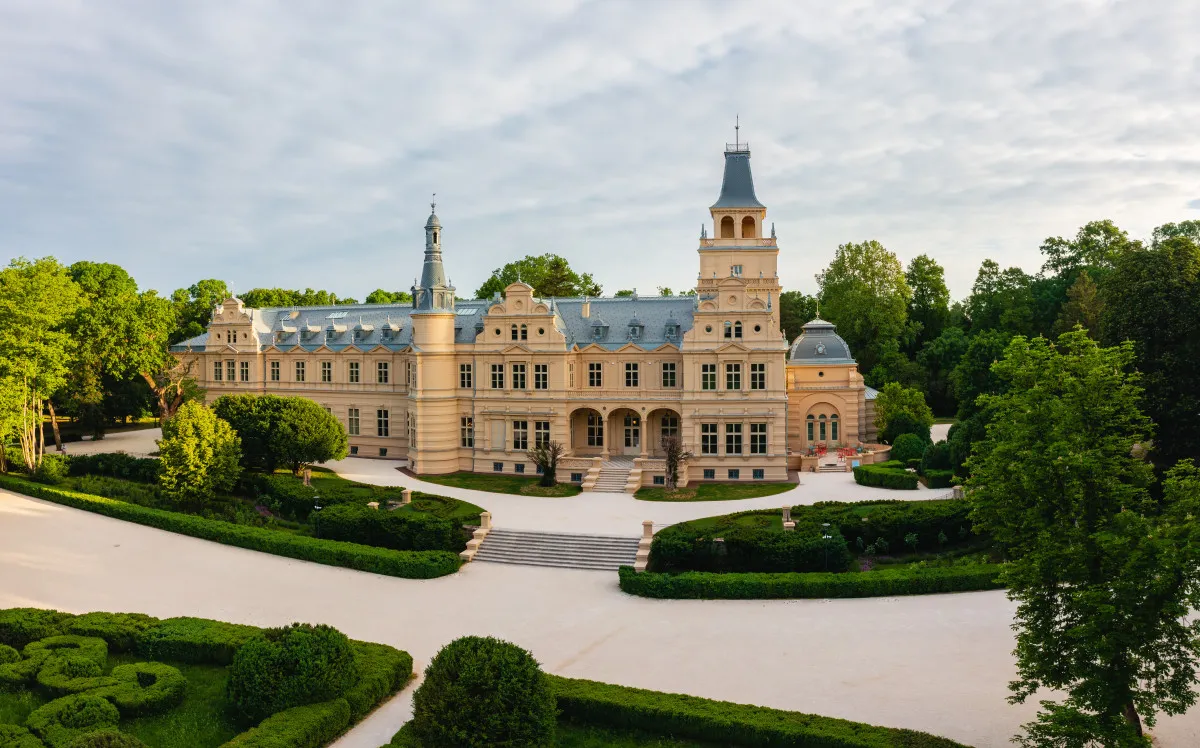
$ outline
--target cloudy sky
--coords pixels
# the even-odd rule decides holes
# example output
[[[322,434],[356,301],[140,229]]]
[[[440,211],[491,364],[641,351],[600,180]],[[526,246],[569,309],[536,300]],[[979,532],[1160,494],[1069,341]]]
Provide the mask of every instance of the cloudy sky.
[[[954,296],[965,296],[983,258],[1036,270],[1044,237],[1071,234],[1086,220],[1109,217],[1138,237],[1164,222],[1200,217],[1200,16],[1193,1],[1065,2],[1034,0],[763,2],[638,1],[429,3],[340,0],[103,0],[3,0],[0,4],[0,262],[18,255],[113,261],[126,266],[143,286],[168,291],[209,276],[242,288],[263,286],[323,288],[360,298],[373,288],[406,289],[419,271],[430,192],[437,192],[448,272],[462,295],[471,295],[490,270],[526,253],[559,252],[607,289],[691,286],[696,273],[695,241],[720,188],[723,143],[732,139],[735,115],[751,148],[757,191],[778,231],[783,285],[809,292],[839,243],[876,238],[905,260],[926,252],[943,264]]]

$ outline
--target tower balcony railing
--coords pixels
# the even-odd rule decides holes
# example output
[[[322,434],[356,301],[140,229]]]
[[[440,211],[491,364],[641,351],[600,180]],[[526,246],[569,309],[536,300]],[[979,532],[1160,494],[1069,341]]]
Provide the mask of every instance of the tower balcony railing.
[[[704,238],[700,239],[700,247],[777,247],[777,238],[769,237],[763,238]]]
[[[732,144],[726,142],[725,151],[727,153],[734,153],[749,152],[749,142],[737,142]]]

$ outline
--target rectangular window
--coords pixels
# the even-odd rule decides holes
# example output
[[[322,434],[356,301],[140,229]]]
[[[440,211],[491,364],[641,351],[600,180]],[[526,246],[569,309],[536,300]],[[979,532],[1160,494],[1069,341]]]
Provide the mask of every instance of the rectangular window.
[[[492,467],[493,471],[498,473],[503,472],[504,463],[500,462],[494,462]]]
[[[280,381],[280,361],[270,361],[270,377],[271,381]]]
[[[812,416],[809,416],[806,422],[807,424],[807,438],[810,443],[814,440],[814,420]]]
[[[460,364],[459,370],[460,378],[459,387],[465,389],[471,389],[473,386],[473,379],[472,364]]]
[[[504,369],[502,364],[491,364],[491,389],[504,389]]]
[[[663,415],[661,423],[661,438],[677,437],[679,432],[679,420],[678,416],[672,415]]]
[[[661,379],[663,388],[676,388],[676,364],[673,362],[663,362],[662,365]]]
[[[382,457],[386,457],[388,453],[388,449],[385,447],[380,447],[379,450],[379,456]]]
[[[223,363],[220,361],[214,361],[213,372],[213,380],[218,382],[223,380]]]
[[[766,389],[766,363],[750,363],[750,390],[762,390]]]
[[[710,455],[714,455],[718,454],[718,424],[714,423],[705,423],[701,425],[701,454]]]
[[[526,389],[526,364],[522,363],[515,363],[511,365],[512,367],[512,388],[521,390]]]
[[[756,454],[763,455],[767,454],[767,423],[752,423],[750,426],[750,454]]]
[[[385,384],[389,382],[389,366],[388,362],[381,362],[377,362],[377,383],[381,384]]]
[[[524,451],[528,450],[528,422],[523,420],[513,421],[513,450]]]
[[[360,435],[360,410],[357,408],[349,408],[347,412],[347,431],[349,435],[355,436]]]
[[[360,383],[360,362],[348,362],[348,381],[351,383]]]
[[[514,466],[514,471],[518,474],[523,474],[525,471],[525,463],[515,463]]]
[[[474,438],[473,417],[467,416],[460,418],[460,426],[461,446],[465,448],[470,448],[474,446]]]
[[[701,390],[717,390],[717,385],[716,379],[717,375],[717,368],[716,364],[702,364],[701,369]]]
[[[577,483],[581,483],[583,479],[583,472],[571,472],[570,475],[570,482]]]
[[[387,409],[377,409],[377,435],[381,437],[386,437],[390,435],[389,412]]]
[[[535,446],[545,446],[549,444],[550,440],[550,421],[535,421]]]
[[[548,389],[548,364],[534,364],[534,389],[543,390]]]
[[[838,430],[838,419],[836,415],[833,415],[830,420],[831,434],[831,440],[836,441],[839,439]]]
[[[739,264],[740,265],[731,265],[731,275],[735,277],[741,277],[743,274],[743,266]]]
[[[655,475],[652,480],[653,484],[657,486],[661,485],[665,485],[665,476]]]
[[[349,449],[349,454],[352,456],[357,456],[358,454],[359,447],[357,446],[350,446]]]
[[[730,468],[727,472],[728,480],[738,480],[740,477],[740,469],[734,468]]]
[[[738,423],[727,423],[725,430],[725,453],[728,455],[738,455],[742,454],[742,424]]]
[[[727,363],[725,367],[726,379],[726,390],[740,390],[741,386],[741,367],[740,363]]]
[[[598,362],[590,362],[588,365],[588,387],[601,387],[603,383],[602,368],[602,363]]]
[[[326,383],[332,382],[332,362],[328,361],[321,361],[321,382]]]
[[[239,375],[240,382],[250,382],[250,364],[246,361],[240,362]]]
[[[589,412],[587,420],[587,443],[589,447],[602,447],[604,443],[603,438],[604,432],[603,417],[593,412]]]
[[[625,387],[639,387],[639,367],[638,363],[628,362],[625,365]]]
[[[765,477],[765,470],[760,468],[758,469],[753,469],[752,476],[754,480],[763,480]]]
[[[305,362],[301,361],[297,361],[295,364],[295,382],[305,382]]]
[[[822,415],[819,420],[819,429],[820,435],[819,437],[821,441],[825,441],[827,438],[826,432],[827,424],[826,418]]]
[[[707,480],[711,480],[715,479],[715,469],[703,469],[703,478]]]
[[[227,380],[231,382],[235,381],[235,363],[232,359],[226,362],[226,376]]]

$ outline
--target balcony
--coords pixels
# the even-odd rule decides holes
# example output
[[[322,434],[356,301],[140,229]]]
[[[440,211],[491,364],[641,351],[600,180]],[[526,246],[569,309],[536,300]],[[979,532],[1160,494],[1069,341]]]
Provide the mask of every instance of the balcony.
[[[725,248],[738,248],[777,247],[777,239],[770,237],[764,238],[727,238],[723,239],[713,238],[704,238],[700,239],[700,248],[718,247]]]

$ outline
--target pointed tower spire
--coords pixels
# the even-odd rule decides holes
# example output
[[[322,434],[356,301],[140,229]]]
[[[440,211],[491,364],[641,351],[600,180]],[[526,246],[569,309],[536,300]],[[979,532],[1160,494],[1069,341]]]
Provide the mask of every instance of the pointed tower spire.
[[[418,311],[452,311],[454,307],[454,288],[448,283],[442,261],[441,246],[441,235],[442,227],[436,213],[436,192],[430,204],[431,213],[425,225],[426,243],[422,272],[419,286],[413,285],[414,308]]]

